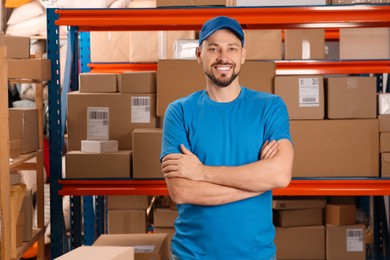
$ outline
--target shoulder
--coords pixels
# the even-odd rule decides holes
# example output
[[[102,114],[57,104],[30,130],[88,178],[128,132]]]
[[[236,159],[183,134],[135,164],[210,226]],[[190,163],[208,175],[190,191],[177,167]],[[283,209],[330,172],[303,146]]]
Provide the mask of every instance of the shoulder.
[[[191,105],[198,103],[195,101],[199,100],[199,99],[204,91],[205,90],[201,90],[192,93],[188,95],[175,100],[168,105],[166,112],[166,113],[169,112],[177,111],[175,112],[181,111],[185,108],[183,107],[193,106]]]

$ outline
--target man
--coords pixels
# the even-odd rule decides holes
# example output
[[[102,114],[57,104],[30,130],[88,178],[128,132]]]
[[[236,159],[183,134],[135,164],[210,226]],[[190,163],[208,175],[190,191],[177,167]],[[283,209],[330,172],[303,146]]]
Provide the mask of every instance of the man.
[[[289,120],[286,107],[281,98],[271,94],[250,90],[239,84],[238,75],[245,60],[244,35],[240,24],[232,18],[222,16],[209,20],[204,24],[200,33],[199,46],[196,51],[197,60],[202,66],[206,76],[206,88],[171,103],[166,110],[163,126],[163,136],[161,158],[163,171],[171,197],[177,203],[178,217],[175,223],[176,232],[171,242],[172,258],[181,260],[194,259],[207,259],[242,260],[246,259],[267,260],[275,259],[276,248],[273,242],[275,233],[272,221],[272,189],[287,186],[291,179],[293,156],[293,148],[289,131]]]

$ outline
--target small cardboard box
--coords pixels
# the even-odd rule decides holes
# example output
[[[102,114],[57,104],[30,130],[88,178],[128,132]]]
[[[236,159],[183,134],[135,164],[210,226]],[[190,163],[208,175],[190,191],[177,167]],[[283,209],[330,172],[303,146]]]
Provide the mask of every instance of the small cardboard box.
[[[109,141],[101,140],[82,140],[81,143],[81,152],[90,153],[105,153],[118,152],[118,141],[116,140],[107,140]]]
[[[164,208],[154,208],[153,214],[154,226],[157,227],[174,227],[174,223],[176,219],[178,216],[178,211],[174,209]]]
[[[325,259],[325,226],[309,226],[307,227],[276,227],[275,243],[277,250],[276,254],[279,259],[301,259],[299,260],[308,259]]]
[[[341,259],[346,260],[362,260],[366,259],[366,248],[364,240],[365,234],[365,229],[364,225],[360,224],[354,225],[345,225],[341,226],[331,225],[326,225],[326,252],[327,260],[337,260]]]
[[[108,234],[129,234],[146,233],[147,228],[146,217],[146,209],[132,209],[128,210],[108,210]]]
[[[288,29],[284,30],[285,38],[285,60],[307,60],[309,59],[314,60],[321,60],[325,59],[325,29]]]
[[[66,253],[59,257],[55,258],[57,260],[81,260],[89,259],[112,260],[134,260],[134,248],[126,246],[87,246],[83,245],[72,250]]]
[[[340,59],[344,60],[359,59],[390,59],[390,28],[341,28],[340,31],[339,41],[340,45]]]
[[[8,67],[8,78],[13,79],[11,78],[24,79],[30,79],[42,81],[46,81],[51,79],[51,64],[49,59],[34,58],[34,59],[7,59]]]
[[[6,35],[5,36],[3,32],[0,32],[0,45],[2,46],[6,46],[7,48],[7,58],[24,59],[28,59],[30,56],[30,37],[26,37],[16,36]]]
[[[356,223],[356,206],[354,205],[345,205],[327,204],[326,207],[326,224],[337,225],[352,225]]]
[[[80,93],[114,93],[118,91],[118,78],[117,74],[113,73],[80,73],[79,76],[79,89]]]
[[[380,133],[380,151],[381,153],[390,152],[390,132],[384,132]]]
[[[150,71],[145,71],[143,72],[124,72],[119,75],[119,91],[124,94],[143,94],[147,93],[149,94],[156,93],[156,72]]]
[[[84,153],[80,151],[71,151],[66,154],[66,178],[72,179],[77,178],[130,178],[131,174],[131,151],[121,150],[121,151],[114,153],[95,154],[89,153]]]
[[[274,215],[275,225],[282,227],[291,227],[308,226],[312,226],[323,225],[323,212],[322,208],[309,208],[307,209],[296,209],[278,210],[274,210]]]
[[[282,60],[282,30],[275,30],[244,30],[245,40],[245,48],[247,51],[246,56],[246,60]]]
[[[390,153],[382,153],[381,156],[381,177],[390,177]]]
[[[21,140],[21,154],[24,154],[36,151],[38,150],[38,113],[37,109],[25,108],[9,108],[9,136],[10,140]]]
[[[290,198],[275,198],[273,201],[272,208],[277,210],[286,209],[299,209],[318,208],[325,208],[326,202],[326,198],[311,198],[313,197],[305,198],[296,198],[292,197]]]
[[[294,141],[294,152],[293,177],[379,177],[379,140],[378,119],[357,119],[341,120],[291,120],[290,123],[291,136]]]
[[[287,107],[290,119],[323,119],[325,114],[324,95],[324,82],[323,77],[318,75],[309,76],[305,76],[275,76],[275,94],[281,96]]]
[[[146,209],[149,207],[150,201],[148,196],[143,196],[139,195],[139,196],[135,195],[129,196],[125,196],[119,195],[121,196],[109,195],[111,196],[107,196],[107,208],[110,209]]]
[[[365,118],[377,118],[377,105],[376,82],[376,77],[332,77],[327,79],[327,117],[331,119]]]
[[[135,260],[148,260],[152,259],[161,260],[168,260],[169,258],[170,251],[168,247],[167,234],[165,233],[158,234],[106,234],[100,235],[93,245],[96,246],[130,246],[134,247],[135,253]]]
[[[156,114],[161,117],[163,116],[168,105],[175,100],[194,92],[205,89],[206,84],[205,75],[200,65],[194,60],[159,60],[158,64],[157,83],[157,109]],[[265,92],[272,93],[273,91],[273,82],[275,74],[275,65],[273,61],[246,61],[241,69],[240,78],[240,84],[248,88]]]
[[[152,178],[163,179],[164,177],[161,169],[160,154],[161,150],[162,134],[162,129],[156,129],[134,129],[133,134],[133,166],[132,177],[135,178],[142,179],[146,178],[148,179]]]
[[[378,115],[379,123],[379,131],[382,132],[390,132],[390,114],[386,115]]]

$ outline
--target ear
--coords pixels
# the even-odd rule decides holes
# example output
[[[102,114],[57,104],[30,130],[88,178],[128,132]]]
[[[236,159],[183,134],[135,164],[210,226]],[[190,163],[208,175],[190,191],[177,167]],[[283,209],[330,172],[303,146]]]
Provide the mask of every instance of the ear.
[[[196,53],[196,58],[198,62],[198,63],[202,63],[201,56],[201,46],[197,47],[195,51]]]
[[[246,59],[246,48],[242,47],[241,60],[241,64],[244,64]]]

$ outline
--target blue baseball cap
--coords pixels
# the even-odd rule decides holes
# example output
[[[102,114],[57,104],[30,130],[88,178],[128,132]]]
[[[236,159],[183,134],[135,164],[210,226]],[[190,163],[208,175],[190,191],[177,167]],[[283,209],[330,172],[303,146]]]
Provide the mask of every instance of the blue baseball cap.
[[[220,16],[213,18],[205,22],[200,32],[199,43],[199,47],[203,41],[211,35],[218,30],[225,29],[229,30],[235,34],[241,41],[243,46],[244,44],[244,34],[241,26],[235,19],[225,16]]]

